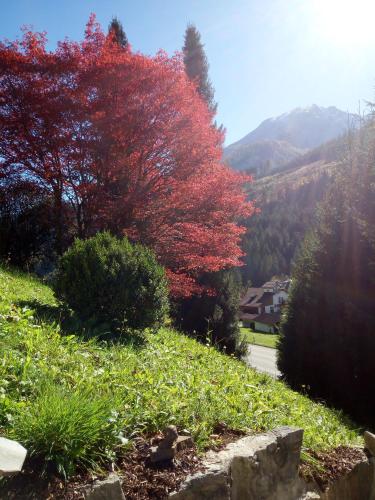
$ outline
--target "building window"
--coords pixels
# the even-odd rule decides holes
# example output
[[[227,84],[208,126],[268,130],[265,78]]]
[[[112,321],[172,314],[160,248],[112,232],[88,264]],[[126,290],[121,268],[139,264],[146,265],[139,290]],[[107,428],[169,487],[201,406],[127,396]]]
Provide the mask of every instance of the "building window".
[[[272,305],[270,308],[271,313],[274,313],[274,308]]]

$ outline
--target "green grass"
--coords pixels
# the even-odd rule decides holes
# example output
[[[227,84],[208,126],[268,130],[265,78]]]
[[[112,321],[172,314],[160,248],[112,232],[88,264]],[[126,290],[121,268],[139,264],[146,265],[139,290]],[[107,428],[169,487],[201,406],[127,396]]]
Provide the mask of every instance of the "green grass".
[[[270,334],[255,332],[249,328],[241,327],[241,338],[247,342],[251,344],[268,347],[272,348],[276,348],[278,338],[278,334]]]
[[[274,428],[280,425],[291,425],[304,427],[304,448],[325,449],[342,444],[354,444],[359,442],[358,431],[343,415],[290,390],[281,382],[247,368],[243,363],[220,353],[170,329],[164,328],[157,334],[148,334],[144,346],[129,343],[125,345],[83,340],[73,335],[62,335],[58,321],[40,320],[26,304],[49,308],[52,318],[59,318],[59,308],[49,287],[24,274],[0,269],[0,434],[17,439],[27,447],[31,456],[38,457],[45,465],[52,464],[63,473],[71,473],[76,465],[91,467],[114,459],[126,450],[128,440],[139,434],[159,431],[171,423],[190,430],[201,451],[208,445],[215,424],[222,422],[233,428],[257,432]]]

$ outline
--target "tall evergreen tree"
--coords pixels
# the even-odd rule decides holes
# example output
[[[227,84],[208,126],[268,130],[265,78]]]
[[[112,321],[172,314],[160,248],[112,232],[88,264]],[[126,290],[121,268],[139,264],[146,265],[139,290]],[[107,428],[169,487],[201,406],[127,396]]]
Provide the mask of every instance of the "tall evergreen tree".
[[[356,150],[352,156],[353,161],[348,161],[320,209],[317,226],[305,241],[302,252],[294,271],[292,287],[285,316],[282,322],[278,361],[278,367],[292,387],[308,389],[313,396],[321,398],[351,413],[356,418],[375,424],[375,403],[371,396],[375,374],[374,352],[375,347],[375,128],[369,125],[359,136]]]
[[[108,28],[108,32],[114,31],[113,32],[116,40],[119,45],[123,48],[127,48],[129,44],[127,36],[124,30],[121,22],[115,17],[113,17],[110,23]]]
[[[186,29],[185,34],[185,39],[183,49],[185,69],[190,80],[197,82],[198,87],[198,91],[202,98],[206,101],[211,112],[215,113],[217,108],[217,104],[214,100],[214,90],[208,75],[209,66],[206,55],[204,50],[204,46],[201,41],[201,35],[197,29],[193,24],[189,24]]]

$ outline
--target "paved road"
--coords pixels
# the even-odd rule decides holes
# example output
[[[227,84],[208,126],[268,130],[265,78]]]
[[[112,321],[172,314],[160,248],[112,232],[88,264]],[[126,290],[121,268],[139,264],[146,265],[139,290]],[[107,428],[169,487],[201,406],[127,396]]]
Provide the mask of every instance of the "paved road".
[[[253,345],[249,345],[249,351],[245,358],[247,364],[261,372],[264,372],[269,374],[276,378],[282,374],[277,370],[276,361],[276,350],[271,348],[261,346]]]

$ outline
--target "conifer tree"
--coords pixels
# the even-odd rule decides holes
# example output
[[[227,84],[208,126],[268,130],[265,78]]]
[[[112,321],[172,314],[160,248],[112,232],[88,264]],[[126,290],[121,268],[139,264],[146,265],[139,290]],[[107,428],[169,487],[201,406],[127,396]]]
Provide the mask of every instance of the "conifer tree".
[[[114,31],[113,32],[116,40],[119,45],[123,48],[127,48],[129,44],[127,36],[124,30],[121,22],[115,17],[113,17],[110,24],[109,23],[108,32]]]
[[[375,129],[371,126],[360,134],[357,147],[352,156],[354,160],[341,167],[341,173],[320,209],[318,217],[318,224],[305,241],[302,251],[294,271],[291,291],[286,312],[281,325],[281,339],[279,345],[278,366],[287,382],[293,387],[306,389],[315,397],[319,397],[340,408],[344,409],[357,419],[374,424],[375,406],[374,400],[368,397],[372,390],[375,377],[375,364],[372,356],[375,351],[375,189]]]
[[[206,101],[209,108],[212,113],[216,113],[217,104],[214,100],[214,90],[209,78],[208,73],[209,66],[206,55],[204,50],[204,46],[201,41],[201,35],[197,29],[193,24],[189,24],[186,29],[185,34],[185,39],[183,49],[185,69],[189,79],[196,82],[198,87],[198,91],[202,98]]]

